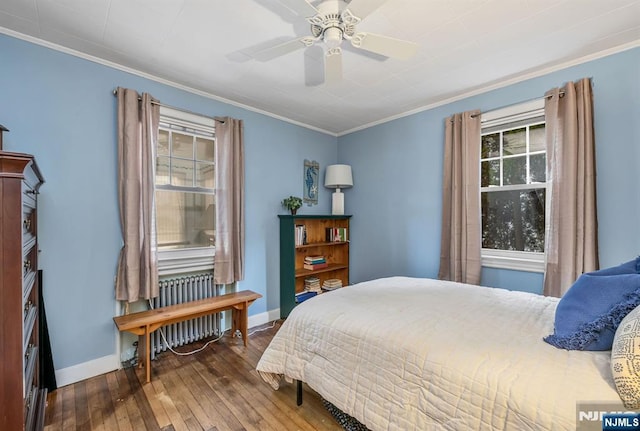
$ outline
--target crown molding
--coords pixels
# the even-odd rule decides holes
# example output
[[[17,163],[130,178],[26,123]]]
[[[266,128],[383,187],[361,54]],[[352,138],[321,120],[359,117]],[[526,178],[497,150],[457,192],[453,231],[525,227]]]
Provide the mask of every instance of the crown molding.
[[[505,80],[448,98],[408,111],[354,128],[337,134],[338,137],[342,136],[398,119],[422,112],[451,103],[498,89],[564,69],[618,53],[638,47],[640,47],[640,39],[610,48],[544,68],[514,76]]]
[[[28,35],[23,34],[0,26],[0,33],[41,46],[86,60],[137,76],[181,90],[200,96],[260,114],[295,125],[335,137],[337,137],[336,133],[314,126],[290,119],[286,117],[241,103],[178,83],[107,60],[69,48],[47,41]]]
[[[0,33],[77,57],[137,76],[197,95],[263,115],[285,122],[311,130],[335,137],[339,137],[378,125],[409,116],[451,103],[502,88],[534,78],[621,52],[635,48],[640,46],[640,39],[547,67],[517,75],[500,82],[488,85],[414,109],[337,133],[304,123],[264,110],[241,103],[207,92],[193,88],[131,68],[94,56],[28,35],[23,34],[0,26]]]

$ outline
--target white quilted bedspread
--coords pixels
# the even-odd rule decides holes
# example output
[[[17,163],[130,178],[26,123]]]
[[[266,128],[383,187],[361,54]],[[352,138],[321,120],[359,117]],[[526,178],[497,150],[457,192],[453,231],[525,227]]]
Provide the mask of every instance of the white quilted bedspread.
[[[541,339],[552,332],[557,299],[532,294],[425,279],[392,277],[362,283],[317,296],[297,306],[281,327],[257,365],[260,375],[277,390],[281,377],[302,380],[329,401],[373,430],[576,430],[576,401],[619,401],[610,372],[610,352],[584,352],[559,350]]]

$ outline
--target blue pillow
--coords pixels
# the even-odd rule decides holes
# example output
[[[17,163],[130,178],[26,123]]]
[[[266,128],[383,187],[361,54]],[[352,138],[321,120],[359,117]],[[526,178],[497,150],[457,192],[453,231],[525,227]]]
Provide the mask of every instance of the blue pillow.
[[[618,266],[600,270],[592,272],[591,274],[606,275],[636,274],[640,273],[640,255],[639,257],[628,262],[622,264]]]
[[[640,304],[640,256],[633,260],[614,267],[588,273],[582,274],[559,301],[555,314],[554,333],[544,338],[546,342],[560,348],[570,350],[611,350],[616,330],[623,318],[631,311]]]

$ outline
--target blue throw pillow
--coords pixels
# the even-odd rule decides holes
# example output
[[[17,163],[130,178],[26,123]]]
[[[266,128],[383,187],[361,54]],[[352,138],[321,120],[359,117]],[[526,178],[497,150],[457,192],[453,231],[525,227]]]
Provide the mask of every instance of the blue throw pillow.
[[[545,337],[544,341],[557,347],[569,350],[611,350],[616,330],[622,319],[640,303],[640,257],[618,266],[588,273],[582,274],[565,294],[559,302],[556,310],[554,328],[554,334]]]
[[[639,257],[630,261],[617,266],[592,272],[591,274],[606,275],[636,274],[640,273],[640,255]]]

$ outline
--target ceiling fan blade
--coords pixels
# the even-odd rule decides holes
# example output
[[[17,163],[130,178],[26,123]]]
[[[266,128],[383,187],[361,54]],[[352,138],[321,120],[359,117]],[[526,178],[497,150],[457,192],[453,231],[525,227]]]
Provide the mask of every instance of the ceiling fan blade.
[[[363,19],[374,11],[388,0],[352,0],[347,6],[351,13],[362,20]]]
[[[416,43],[371,33],[356,33],[351,40],[351,42],[354,47],[389,57],[400,59],[407,59],[411,57],[417,52],[418,46]]]
[[[310,4],[305,0],[277,0],[282,4],[296,13],[304,17],[309,17],[318,14],[318,10],[314,6]]]
[[[304,36],[303,38],[295,39],[270,47],[261,50],[252,54],[253,58],[260,61],[268,61],[278,57],[308,46],[313,43],[313,39]]]
[[[325,56],[324,64],[325,68],[325,82],[329,84],[339,82],[342,78],[342,54],[341,49],[337,47],[328,50]]]

